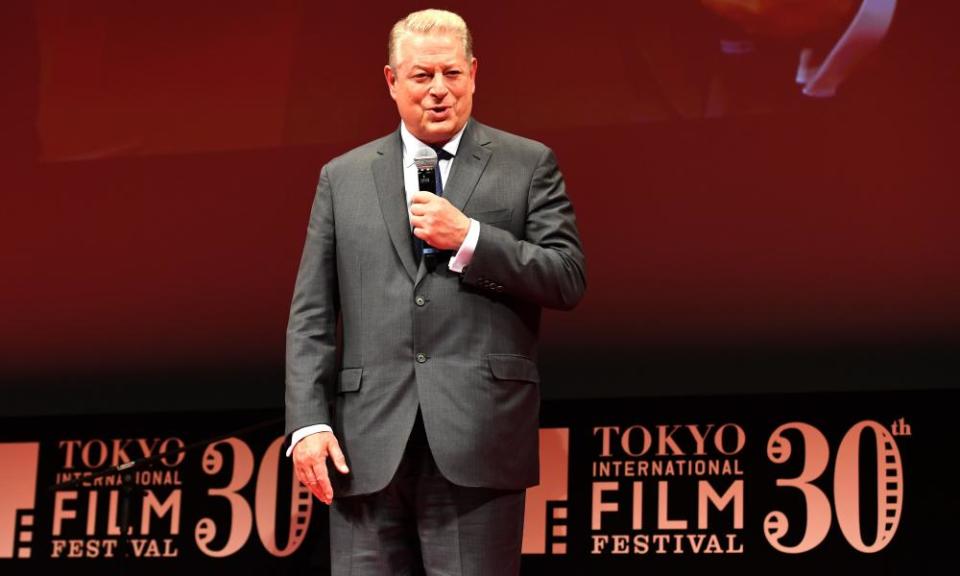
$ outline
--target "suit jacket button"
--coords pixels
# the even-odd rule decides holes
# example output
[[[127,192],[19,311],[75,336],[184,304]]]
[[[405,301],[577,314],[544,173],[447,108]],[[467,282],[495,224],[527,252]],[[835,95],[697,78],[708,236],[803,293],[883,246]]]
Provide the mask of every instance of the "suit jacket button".
[[[423,353],[418,353],[416,356],[416,361],[419,363],[425,363],[427,359],[427,356]]]
[[[420,306],[424,306],[426,302],[425,298],[422,296],[416,296],[415,301],[416,305]]]

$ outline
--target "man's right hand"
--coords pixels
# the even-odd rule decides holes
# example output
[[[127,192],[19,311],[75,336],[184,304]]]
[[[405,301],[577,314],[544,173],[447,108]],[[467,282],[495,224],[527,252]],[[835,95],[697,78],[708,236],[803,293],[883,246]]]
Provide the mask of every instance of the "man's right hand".
[[[339,473],[346,474],[350,472],[336,437],[330,432],[319,432],[305,437],[298,442],[294,448],[292,455],[296,473],[299,480],[310,489],[317,498],[328,505],[332,502],[334,493],[328,474],[326,462],[328,456],[332,459],[334,466]]]

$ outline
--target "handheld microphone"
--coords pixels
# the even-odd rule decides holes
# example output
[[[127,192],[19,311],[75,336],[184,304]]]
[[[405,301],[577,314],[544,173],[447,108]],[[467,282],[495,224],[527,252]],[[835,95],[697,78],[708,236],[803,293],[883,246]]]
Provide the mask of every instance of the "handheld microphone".
[[[435,150],[428,147],[424,147],[417,151],[414,158],[414,162],[417,167],[419,190],[432,193],[436,193],[436,172],[438,165],[438,156]],[[439,251],[423,241],[418,239],[417,245],[422,247],[422,256],[433,256]]]

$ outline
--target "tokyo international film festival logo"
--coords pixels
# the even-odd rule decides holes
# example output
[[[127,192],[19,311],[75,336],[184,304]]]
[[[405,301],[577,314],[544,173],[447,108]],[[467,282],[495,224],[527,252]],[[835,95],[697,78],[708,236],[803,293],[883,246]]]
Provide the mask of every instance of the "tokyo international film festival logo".
[[[34,512],[40,443],[0,443],[0,559],[30,558],[35,517]]]
[[[548,554],[559,555],[566,554],[568,529],[568,502],[569,440],[569,428],[545,428],[540,430],[540,484],[526,491],[524,528],[522,550],[523,554]]]

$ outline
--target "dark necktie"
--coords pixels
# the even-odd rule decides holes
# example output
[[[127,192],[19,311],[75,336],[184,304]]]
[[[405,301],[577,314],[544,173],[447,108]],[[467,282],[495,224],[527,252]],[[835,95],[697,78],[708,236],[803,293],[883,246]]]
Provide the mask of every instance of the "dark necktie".
[[[432,268],[437,258],[442,252],[431,247],[422,240],[414,236],[414,250],[416,259],[419,265],[422,256],[428,257],[428,266]],[[436,151],[438,158],[438,162],[435,171],[435,194],[442,197],[443,191],[443,185],[440,165],[440,161],[453,159],[454,155],[440,147],[431,147]]]
[[[443,186],[440,166],[439,162],[452,159],[454,155],[442,148],[436,147],[433,149],[436,151],[438,158],[438,162],[435,175],[436,189],[436,196],[442,196],[443,190]]]

